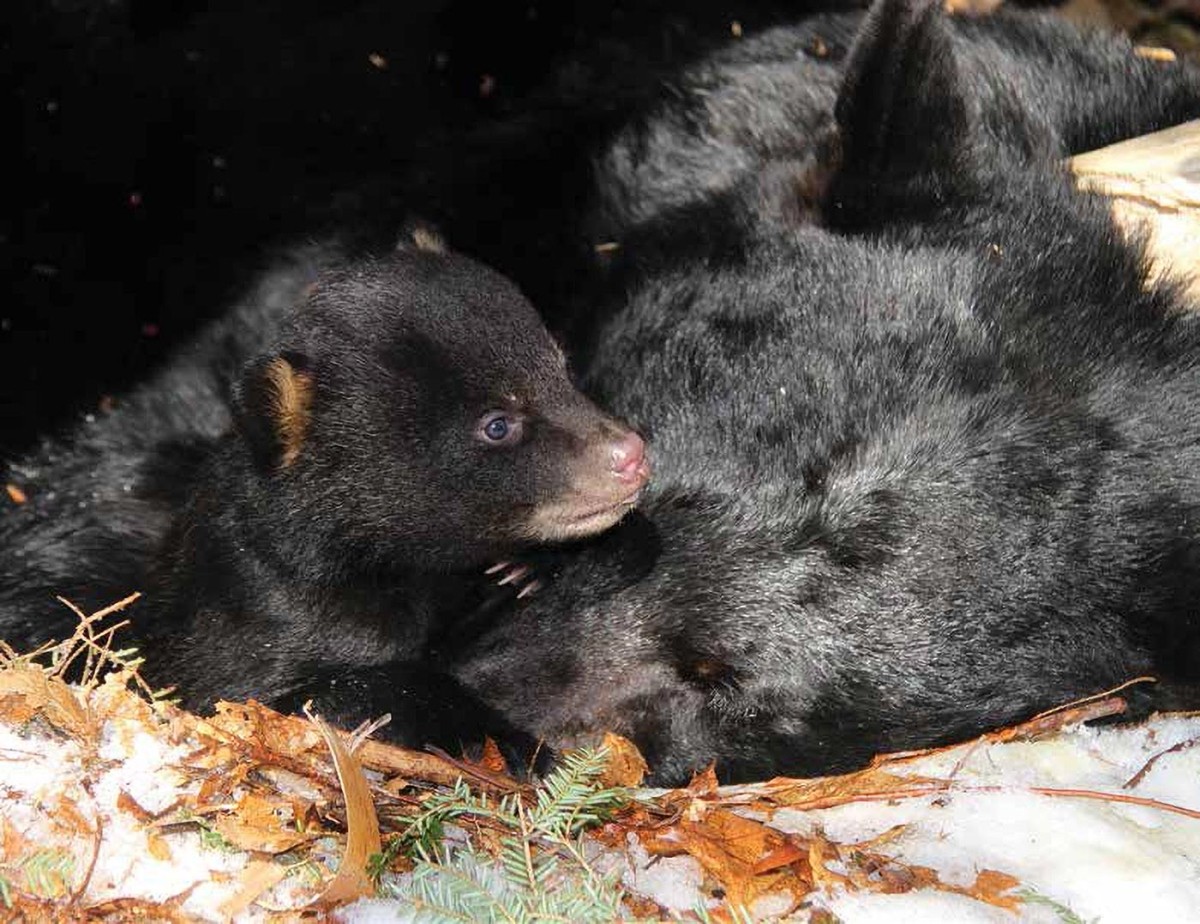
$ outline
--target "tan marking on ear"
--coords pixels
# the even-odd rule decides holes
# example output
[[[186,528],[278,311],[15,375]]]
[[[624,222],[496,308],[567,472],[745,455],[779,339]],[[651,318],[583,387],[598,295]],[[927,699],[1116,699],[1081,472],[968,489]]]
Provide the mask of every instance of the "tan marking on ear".
[[[308,433],[311,420],[311,409],[314,383],[311,375],[296,369],[282,357],[271,360],[265,372],[271,395],[271,414],[282,448],[279,466],[288,467],[298,458]]]
[[[412,240],[418,250],[428,252],[442,254],[446,249],[445,241],[437,232],[430,228],[418,225],[411,233]]]

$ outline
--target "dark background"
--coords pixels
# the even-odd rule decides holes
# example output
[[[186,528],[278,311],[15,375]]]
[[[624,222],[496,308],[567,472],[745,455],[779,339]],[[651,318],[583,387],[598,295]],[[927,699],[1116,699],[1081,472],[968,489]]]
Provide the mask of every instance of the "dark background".
[[[224,307],[271,246],[330,227],[398,223],[411,212],[412,178],[421,164],[453,157],[456,141],[484,120],[509,116],[562,62],[618,46],[623,54],[669,64],[692,48],[727,37],[735,20],[749,33],[800,5],[733,0],[727,2],[491,0],[4,0],[0,15],[0,77],[6,83],[3,137],[10,155],[0,195],[0,459],[18,453],[35,434],[59,427],[77,413],[99,412],[201,322]],[[622,56],[605,56],[619,83]],[[503,227],[478,232],[502,236]]]
[[[17,453],[33,434],[59,426],[74,413],[96,411],[228,300],[271,245],[333,225],[403,219],[402,180],[428,151],[483,118],[499,115],[544,79],[555,61],[604,39],[634,33],[652,55],[669,54],[673,37],[691,33],[728,34],[731,20],[742,17],[751,25],[761,4],[467,2],[442,0],[4,0],[0,72],[9,83],[3,133],[16,157],[4,171],[0,220],[0,457]]]

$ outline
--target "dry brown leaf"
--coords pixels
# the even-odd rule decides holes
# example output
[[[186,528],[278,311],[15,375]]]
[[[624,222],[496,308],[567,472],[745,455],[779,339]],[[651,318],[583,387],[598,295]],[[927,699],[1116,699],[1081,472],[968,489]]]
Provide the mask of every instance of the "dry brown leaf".
[[[51,810],[48,820],[59,828],[73,834],[95,834],[96,819],[94,815],[86,815],[81,811],[77,802],[67,794],[60,794],[53,803],[47,803],[46,807]]]
[[[319,717],[313,717],[313,722],[325,739],[332,754],[345,801],[347,833],[345,850],[337,874],[324,891],[313,903],[327,906],[346,902],[374,894],[374,888],[367,871],[367,863],[370,856],[381,852],[382,846],[378,822],[368,785],[361,766],[332,728]]]
[[[1015,876],[998,871],[986,869],[978,873],[974,884],[966,890],[966,894],[980,901],[1015,912],[1022,905],[1022,899],[1011,892],[1022,884]]]
[[[607,749],[608,755],[604,769],[599,779],[599,785],[605,788],[630,787],[637,787],[641,785],[649,769],[645,759],[635,745],[628,739],[611,732],[606,732],[603,739],[602,746]]]
[[[382,788],[388,793],[393,796],[398,796],[411,785],[411,781],[407,778],[402,776],[394,776],[385,781]]]
[[[834,851],[846,869],[846,878],[834,884],[866,891],[889,894],[904,893],[923,888],[929,888],[963,895],[1011,911],[1016,911],[1022,902],[1019,897],[1008,893],[1021,883],[1009,874],[991,870],[980,871],[972,885],[964,887],[943,882],[935,869],[925,866],[909,865],[886,855],[863,851],[858,845],[840,846],[827,843],[826,849]],[[874,842],[889,836],[894,829],[889,829]],[[815,870],[813,878],[820,878]]]
[[[786,843],[784,835],[756,821],[742,817],[726,809],[715,808],[705,814],[702,822],[684,818],[667,827],[641,832],[641,841],[650,853],[664,855],[688,854],[695,858],[710,876],[721,884],[732,907],[748,908],[759,896],[788,893],[797,901],[812,889],[805,869],[803,877],[794,869],[768,871],[760,874],[755,870],[762,860],[774,854]]]
[[[154,859],[165,862],[170,862],[173,858],[173,854],[170,847],[165,838],[148,831],[146,839],[147,848],[149,853]]]
[[[24,663],[15,663],[7,666],[0,674],[0,716],[11,724],[20,725],[39,714],[54,726],[78,739],[90,742],[94,740],[96,728],[86,707],[66,683],[48,675],[38,667]]]
[[[234,812],[242,823],[253,827],[266,828],[277,827],[281,822],[280,811],[285,809],[290,816],[290,806],[286,800],[276,799],[270,799],[258,793],[251,792],[241,795],[235,807]]]
[[[710,764],[705,769],[695,772],[686,789],[692,795],[714,793],[720,786],[715,771],[715,764]]]
[[[291,815],[291,804],[285,797],[271,798],[253,792],[242,794],[229,812],[218,813],[209,821],[210,825],[236,847],[242,850],[276,854],[288,851],[311,839],[315,835],[305,830],[299,830],[289,822]],[[205,813],[208,809],[198,808],[198,813]]]
[[[311,833],[281,827],[277,820],[273,827],[262,827],[244,822],[234,814],[221,814],[210,818],[207,824],[238,849],[246,851],[274,854],[284,853],[312,839]]]
[[[852,880],[828,868],[827,861],[840,858],[836,846],[827,841],[824,837],[815,836],[809,840],[809,863],[813,887],[829,892],[838,889],[848,889],[852,887]]]
[[[122,788],[118,794],[116,801],[116,807],[121,811],[134,816],[140,822],[144,824],[149,823],[155,820],[155,815],[138,803],[135,798]]]
[[[89,906],[86,910],[86,917],[81,918],[91,924],[95,922],[117,922],[127,924],[132,921],[163,922],[170,924],[193,924],[194,918],[179,909],[185,896],[176,896],[175,898],[163,903],[133,898],[120,898]],[[62,920],[57,917],[43,919],[53,921]],[[32,922],[39,918],[26,918]]]
[[[785,806],[800,810],[813,810],[859,801],[876,801],[920,795],[934,795],[950,787],[948,781],[919,776],[902,777],[885,771],[880,767],[873,766],[850,774],[804,780],[777,778],[762,784],[752,784],[741,789],[758,795],[760,799],[775,806]]]
[[[11,860],[25,855],[35,848],[32,842],[0,814],[0,856],[7,860]]]
[[[661,920],[664,910],[652,899],[641,897],[628,892],[624,897],[623,904],[629,915],[628,920],[643,921]]]
[[[228,735],[251,744],[258,750],[297,757],[308,754],[321,745],[322,739],[320,732],[304,718],[282,715],[252,699],[243,704],[221,701],[216,704],[216,714],[207,722],[218,732],[217,738]]]
[[[249,863],[239,876],[239,887],[235,893],[224,901],[218,908],[219,913],[231,919],[246,910],[253,902],[283,879],[286,874],[285,867],[273,862],[256,860]]]
[[[160,722],[160,713],[178,712],[176,708],[166,703],[152,704],[140,696],[132,694],[129,688],[133,672],[121,670],[107,673],[102,682],[88,694],[88,705],[95,720],[100,723],[115,719],[125,719],[140,723],[151,730],[156,729]]]
[[[807,861],[809,852],[806,846],[801,847],[795,838],[789,838],[784,844],[771,851],[754,865],[753,871],[756,875],[784,867],[803,860]]]
[[[507,763],[496,742],[488,736],[484,742],[483,750],[478,763],[483,768],[494,773],[507,774],[509,770]]]

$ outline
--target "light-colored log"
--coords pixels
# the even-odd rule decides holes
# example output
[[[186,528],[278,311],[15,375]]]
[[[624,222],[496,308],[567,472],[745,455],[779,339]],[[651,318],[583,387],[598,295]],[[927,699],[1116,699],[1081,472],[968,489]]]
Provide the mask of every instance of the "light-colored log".
[[[1124,228],[1143,228],[1150,234],[1150,249],[1153,262],[1152,279],[1169,272],[1187,282],[1189,295],[1196,308],[1200,311],[1200,119],[1170,129],[1139,137],[1075,157],[1070,162],[1080,187],[1100,192],[1112,198],[1114,214]]]

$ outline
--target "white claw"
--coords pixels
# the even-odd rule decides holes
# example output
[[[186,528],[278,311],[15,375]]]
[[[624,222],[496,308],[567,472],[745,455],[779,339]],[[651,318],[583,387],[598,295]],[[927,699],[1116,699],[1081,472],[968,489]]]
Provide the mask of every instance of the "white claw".
[[[517,593],[517,599],[523,598],[532,594],[542,587],[542,583],[539,579],[534,579]]]
[[[523,577],[529,573],[530,567],[523,565],[518,565],[497,582],[498,586],[502,586],[520,581]]]

